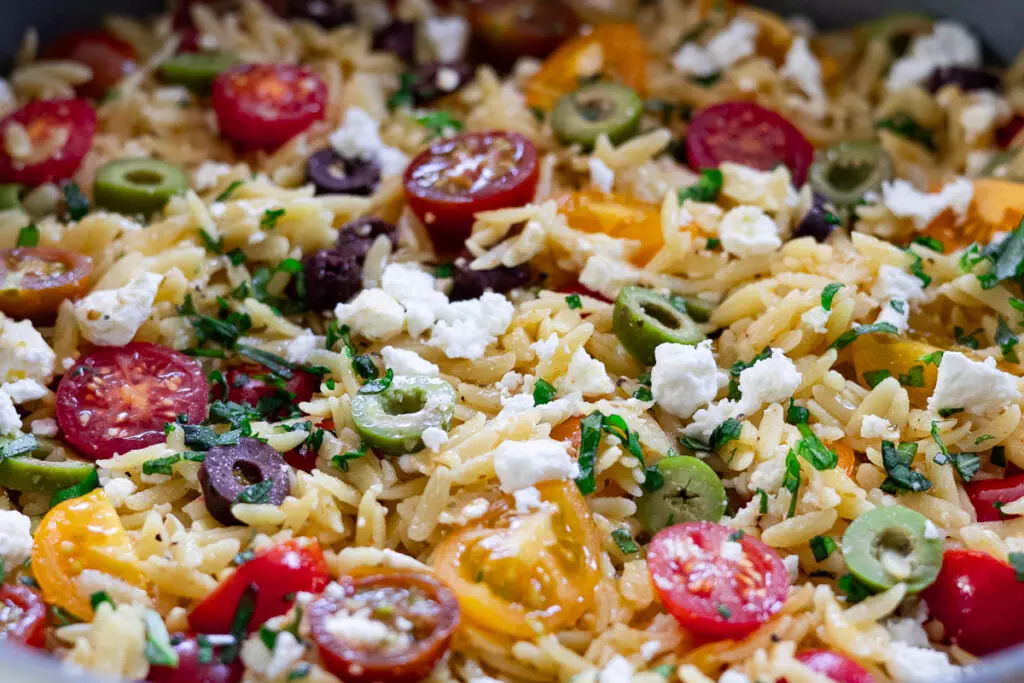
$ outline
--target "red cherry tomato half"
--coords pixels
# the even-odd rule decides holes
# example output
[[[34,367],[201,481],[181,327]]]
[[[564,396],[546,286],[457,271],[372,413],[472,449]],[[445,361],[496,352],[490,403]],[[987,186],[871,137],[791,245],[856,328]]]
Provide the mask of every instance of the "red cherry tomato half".
[[[1024,583],[1018,582],[1014,568],[981,551],[951,549],[944,552],[942,566],[936,581],[922,593],[931,616],[943,624],[947,637],[966,651],[978,656],[986,655],[1024,642],[1024,621],[1019,617],[1024,610]]]
[[[413,159],[404,173],[404,187],[409,206],[426,226],[436,240],[463,239],[468,235],[476,213],[524,204],[532,200],[538,181],[537,149],[524,135],[508,132],[480,132],[464,134],[439,141]]]
[[[261,551],[226,579],[191,612],[189,619],[191,629],[196,632],[221,634],[229,632],[239,603],[246,594],[251,594],[254,601],[253,615],[248,624],[248,632],[256,630],[269,619],[285,613],[293,606],[295,593],[302,591],[318,594],[323,591],[329,581],[328,568],[321,549],[316,540],[304,538],[285,541]]]
[[[44,644],[47,608],[41,594],[29,587],[18,584],[5,584],[0,587],[0,641],[4,641],[27,645],[31,647],[42,648]]]
[[[74,300],[85,294],[94,263],[90,257],[63,249],[48,247],[22,247],[8,250],[0,250],[0,311],[11,317],[48,321],[52,321],[61,303],[68,299]]]
[[[856,662],[844,654],[828,650],[808,650],[797,654],[796,659],[813,671],[824,675],[837,683],[876,683],[874,677]]]
[[[521,57],[544,58],[553,52],[562,42],[576,34],[579,28],[579,21],[568,3],[542,0],[485,0],[469,4],[468,17],[472,27],[474,40],[490,62],[500,65],[509,66]]]
[[[201,366],[194,359],[161,345],[145,343],[131,343],[121,347],[102,347],[84,355],[74,367],[63,376],[57,391],[57,418],[64,436],[83,456],[98,460],[165,441],[164,425],[185,414],[190,424],[198,424],[207,416],[208,386]]]
[[[292,377],[284,382],[283,388],[276,386],[270,379],[270,370],[263,366],[255,364],[246,364],[232,367],[226,374],[226,382],[228,386],[227,400],[256,407],[261,400],[277,398],[282,390],[295,396],[288,401],[289,405],[296,405],[300,402],[308,401],[319,387],[319,380],[316,375],[300,370],[295,370]],[[282,409],[278,413],[287,412]]]
[[[997,144],[1004,149],[1010,146],[1010,145],[1024,127],[1024,117],[1019,116],[1015,116],[1012,120],[997,130],[996,135]]]
[[[791,170],[794,186],[802,186],[806,179],[807,171],[813,160],[814,148],[798,129],[778,113],[750,102],[726,102],[706,108],[694,116],[687,131],[686,145],[689,164],[693,169],[714,168],[727,161],[738,163],[762,170],[770,170],[781,163]]]
[[[96,129],[96,112],[87,101],[80,99],[61,100],[44,100],[31,102],[9,115],[0,122],[0,182],[33,185],[66,179],[73,175],[90,149]],[[9,139],[12,123],[22,126],[31,144],[31,151],[24,157],[13,158],[8,150],[18,145]]]
[[[459,602],[454,593],[430,575],[418,573],[390,573],[349,579],[340,584],[342,591],[332,591],[309,606],[310,636],[317,645],[323,665],[336,676],[350,683],[413,683],[424,679],[447,650],[450,639],[460,620]],[[338,624],[348,615],[370,615],[353,617],[353,621],[371,619],[385,636],[374,642],[366,638],[348,639],[339,634]]]
[[[327,89],[323,80],[310,70],[293,65],[273,64],[249,64],[233,67],[217,76],[212,87],[212,103],[222,135],[249,149],[275,149],[323,118],[327,99]]]
[[[559,291],[567,295],[571,295],[574,294],[586,296],[608,303],[611,303],[608,299],[598,292],[594,291],[583,285],[578,281],[573,281],[561,287]]]
[[[77,87],[77,91],[84,96],[100,99],[124,78],[134,72],[138,66],[136,51],[131,44],[104,31],[82,31],[63,36],[48,47],[42,55],[47,59],[73,60],[89,66],[92,71],[92,78],[87,82]]]
[[[648,548],[648,565],[653,583],[665,607],[683,627],[702,637],[716,639],[741,637],[758,628],[781,608],[787,596],[789,585],[788,574],[778,554],[759,540],[748,535],[738,539],[743,557],[739,560],[723,557],[723,547],[735,530],[726,526],[709,522],[689,522],[669,527],[655,534]]]
[[[965,489],[974,508],[979,522],[997,521],[1010,518],[998,509],[997,504],[1007,504],[1024,496],[1024,474],[999,479],[984,480],[971,482],[965,485]]]
[[[215,652],[210,662],[200,662],[200,647],[195,638],[176,634],[171,637],[172,648],[178,654],[179,662],[177,667],[170,667],[151,665],[146,680],[150,683],[236,683],[241,680],[244,673],[244,666],[241,658],[237,657],[229,664],[222,663]]]

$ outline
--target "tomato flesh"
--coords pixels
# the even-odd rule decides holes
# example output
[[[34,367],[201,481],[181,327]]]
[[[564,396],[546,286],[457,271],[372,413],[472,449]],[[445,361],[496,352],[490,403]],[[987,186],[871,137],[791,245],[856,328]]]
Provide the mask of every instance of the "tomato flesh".
[[[0,183],[19,183],[32,186],[69,178],[76,172],[91,146],[96,130],[96,113],[92,106],[82,99],[32,101],[0,121],[0,165]],[[31,152],[24,158],[11,156],[8,150],[13,146],[9,139],[12,123],[23,127],[31,143]]]
[[[452,635],[460,621],[459,603],[454,593],[430,575],[409,573],[389,573],[344,580],[337,591],[328,591],[326,596],[309,605],[309,618],[311,637],[318,647],[321,661],[326,668],[341,679],[352,683],[371,682],[411,683],[425,679],[447,650]],[[365,640],[346,640],[329,627],[330,623],[349,615],[371,619],[382,627],[387,636],[374,642]]]
[[[782,606],[787,596],[789,585],[788,574],[778,554],[759,540],[747,535],[737,540],[744,554],[740,561],[723,557],[722,547],[736,531],[732,528],[709,522],[690,522],[669,527],[657,533],[648,545],[648,565],[653,583],[665,607],[683,627],[697,635],[710,639],[734,638],[746,635],[770,619]]]
[[[91,257],[58,248],[26,247],[0,251],[0,312],[15,318],[31,318],[35,320],[51,320],[55,317],[57,309],[64,300],[78,298],[85,294],[88,286],[88,278],[94,268]]]
[[[190,424],[199,424],[207,415],[208,385],[201,367],[194,359],[163,346],[146,343],[131,343],[121,347],[103,347],[86,354],[61,380],[57,393],[57,418],[64,436],[83,456],[97,460],[165,441],[164,425],[185,414]]]
[[[579,25],[576,15],[566,3],[540,0],[487,0],[470,4],[468,17],[473,29],[474,40],[490,62],[502,66],[509,66],[520,57],[544,58],[555,50],[564,40],[577,32]]]
[[[1024,622],[1019,618],[1024,608],[1024,584],[1018,581],[1013,568],[990,555],[980,551],[957,549],[945,550],[942,567],[936,581],[922,593],[931,616],[941,622],[949,639],[971,654],[983,656],[1024,642]]]
[[[253,558],[241,566],[191,611],[189,618],[191,629],[196,632],[220,634],[229,633],[235,613],[244,595],[254,586],[255,590],[253,615],[248,624],[248,631],[252,632],[269,619],[287,612],[294,602],[294,595],[301,591],[319,594],[329,582],[328,568],[319,544],[314,539],[297,539],[285,541],[258,552]]]
[[[247,364],[234,367],[227,372],[226,379],[228,387],[227,400],[256,407],[260,402],[276,398],[282,390],[265,380],[270,374],[270,370],[263,366],[254,364]],[[301,402],[308,401],[319,386],[319,380],[317,376],[301,370],[296,370],[291,378],[285,381],[283,390],[295,396],[289,399],[290,406]],[[279,415],[287,412],[284,407],[274,414]]]
[[[76,88],[80,95],[97,99],[101,98],[124,78],[136,71],[138,65],[136,52],[131,44],[105,31],[81,31],[64,36],[49,46],[44,53],[44,58],[51,59],[72,60],[88,65],[92,71],[92,79]]]
[[[518,133],[504,132],[465,133],[437,142],[416,157],[406,169],[403,181],[408,204],[436,240],[464,239],[468,235],[476,213],[525,204],[532,200],[538,181],[537,151],[532,142]]]
[[[47,608],[40,593],[27,586],[16,584],[5,584],[0,587],[0,641],[16,643],[42,649],[44,645]]]
[[[965,485],[966,491],[977,515],[978,522],[989,522],[1007,519],[1010,517],[1001,512],[998,506],[1017,500],[1024,496],[1024,474],[998,479],[973,481]]]
[[[150,683],[236,683],[241,680],[244,673],[244,666],[240,657],[236,657],[229,665],[221,662],[215,654],[209,663],[200,662],[199,653],[200,649],[196,639],[176,633],[171,639],[173,649],[178,654],[179,662],[177,667],[170,667],[151,665],[146,680]]]
[[[687,131],[686,145],[689,164],[693,169],[715,168],[725,161],[740,163],[759,170],[771,170],[780,163],[790,168],[794,185],[800,187],[805,183],[808,169],[813,160],[814,148],[798,129],[778,113],[751,102],[726,102],[706,108],[694,116]]]
[[[796,655],[796,659],[813,671],[824,675],[837,683],[876,683],[874,677],[862,667],[844,654],[828,650],[807,650]]]
[[[271,150],[280,146],[324,117],[327,98],[327,88],[323,80],[310,70],[298,66],[277,64],[246,64],[230,68],[215,78],[212,88],[212,103],[222,135],[249,149]]]

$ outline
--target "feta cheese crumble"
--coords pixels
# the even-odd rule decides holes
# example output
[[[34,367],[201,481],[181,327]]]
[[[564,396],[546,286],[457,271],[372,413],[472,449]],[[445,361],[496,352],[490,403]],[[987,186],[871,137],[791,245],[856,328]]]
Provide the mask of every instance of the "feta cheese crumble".
[[[289,362],[301,364],[308,362],[310,355],[322,344],[323,339],[316,336],[310,330],[306,329],[303,333],[288,341],[285,345],[285,357]]]
[[[428,361],[415,352],[390,346],[386,346],[380,349],[386,368],[391,369],[394,375],[415,375],[437,377],[441,372],[437,365]]]
[[[143,272],[122,287],[116,289],[93,291],[75,304],[74,312],[81,333],[88,341],[100,346],[123,346],[133,339],[142,325],[150,315],[163,276],[155,273]]]
[[[793,41],[780,73],[783,78],[796,85],[807,98],[807,105],[805,109],[816,118],[822,118],[825,114],[826,98],[823,84],[821,64],[811,50],[807,38],[803,36],[797,36]]]
[[[703,47],[692,41],[685,43],[673,57],[672,63],[677,70],[700,77],[708,77],[724,71],[740,60],[756,53],[756,40],[760,28],[749,20],[742,18],[735,18]]]
[[[41,335],[28,320],[15,321],[0,313],[0,381],[7,383],[27,378],[34,379],[43,384],[48,384],[53,378],[56,356]]]
[[[739,206],[726,213],[718,227],[718,233],[722,246],[727,252],[740,257],[746,257],[771,253],[779,249],[782,244],[777,224],[760,208],[753,206]]]
[[[935,23],[931,34],[924,35],[915,39],[905,56],[896,61],[892,66],[887,77],[886,86],[891,93],[923,83],[937,68],[957,66],[980,67],[982,62],[982,54],[980,42],[966,27],[954,21],[940,20]]]
[[[439,451],[442,445],[448,441],[448,435],[446,431],[438,427],[427,427],[422,434],[422,439],[425,446],[430,450],[435,453]]]
[[[892,214],[898,217],[912,219],[916,230],[923,230],[940,214],[947,209],[951,209],[959,220],[964,218],[973,198],[973,184],[969,179],[961,177],[949,182],[937,193],[932,194],[920,192],[909,181],[898,179],[884,182],[882,186],[882,201]]]
[[[33,538],[31,532],[31,519],[20,512],[13,510],[0,510],[0,556],[3,560],[3,566],[11,570],[22,565],[31,555],[33,544]]]
[[[832,310],[826,310],[819,305],[804,312],[801,317],[801,321],[809,327],[815,332],[822,334],[827,333],[827,323],[831,316]]]
[[[919,278],[899,268],[888,265],[882,265],[871,291],[872,296],[880,302],[881,310],[876,322],[886,322],[894,325],[900,333],[904,332],[908,329],[910,313],[912,302],[925,298],[923,284]]]
[[[560,392],[565,394],[579,392],[585,397],[594,397],[609,394],[614,391],[614,384],[607,373],[604,363],[590,356],[588,352],[581,346],[573,354],[565,374],[554,381],[555,388]]]
[[[711,347],[711,340],[706,340],[695,346],[679,344],[661,344],[655,350],[655,364],[651,372],[651,390],[655,402],[668,412],[682,418],[690,418],[697,409],[705,406],[715,398],[724,376],[718,369]]]
[[[988,415],[998,413],[1008,404],[1020,401],[1021,395],[1016,377],[998,369],[994,358],[987,358],[982,362],[971,360],[960,352],[946,351],[943,355],[938,369],[936,385],[926,407],[935,414],[944,409],[962,409],[972,415]]]
[[[894,641],[889,644],[886,667],[893,680],[897,683],[928,683],[941,680],[953,680],[961,669],[950,662],[948,655],[944,652],[928,648],[917,647],[898,641]]]
[[[502,490],[508,493],[529,487],[544,481],[569,479],[579,477],[579,468],[575,460],[569,454],[564,443],[550,439],[538,439],[525,441],[505,441],[498,446],[493,455],[494,468]]]
[[[440,319],[433,327],[429,345],[441,348],[449,358],[477,359],[483,356],[487,346],[495,342],[500,334],[504,334],[511,323],[514,307],[504,295],[486,292],[478,299],[451,303],[440,312]]]
[[[616,298],[619,292],[623,287],[640,283],[643,277],[643,271],[629,264],[601,255],[594,255],[587,259],[584,267],[579,276],[579,281],[583,286],[595,291],[612,300]]]
[[[381,288],[397,300],[406,309],[406,323],[410,336],[418,336],[435,324],[441,311],[449,305],[448,297],[442,292],[436,289],[436,279],[430,274],[412,265],[393,263],[386,266],[381,277]]]
[[[421,25],[423,34],[433,53],[439,62],[455,62],[463,58],[469,39],[469,25],[465,18],[457,15],[427,18]]]
[[[591,185],[604,193],[611,193],[613,188],[615,177],[615,172],[600,159],[592,156],[588,161],[588,165]]]
[[[405,310],[395,298],[380,288],[363,289],[350,303],[338,304],[335,309],[335,315],[340,323],[348,325],[354,333],[373,340],[381,340],[393,337],[402,332],[406,320]]]
[[[408,163],[408,157],[400,150],[384,144],[380,137],[378,123],[368,112],[358,107],[348,107],[341,126],[330,135],[329,144],[338,155],[346,159],[370,161],[376,162],[380,167],[382,177],[402,173]]]

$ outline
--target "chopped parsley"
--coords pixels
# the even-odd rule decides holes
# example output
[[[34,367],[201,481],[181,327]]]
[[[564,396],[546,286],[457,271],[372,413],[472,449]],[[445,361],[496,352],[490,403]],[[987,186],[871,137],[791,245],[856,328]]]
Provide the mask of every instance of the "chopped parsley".
[[[785,472],[781,486],[790,492],[791,496],[790,505],[787,514],[787,518],[793,517],[795,513],[798,500],[798,494],[801,482],[801,478],[799,461],[794,451],[790,449],[785,460]]]
[[[766,491],[761,488],[756,488],[755,493],[759,498],[759,513],[763,515],[768,513],[768,495]]]
[[[979,342],[976,336],[983,331],[980,328],[972,332],[968,333],[962,328],[956,325],[954,328],[955,344],[974,350],[979,349]]]
[[[241,180],[235,180],[228,185],[224,191],[223,191],[215,197],[215,202],[222,202],[230,198],[237,189],[245,183]]]
[[[944,352],[942,351],[936,351],[922,356],[917,359],[927,365],[931,364],[938,367],[941,363]]]
[[[688,199],[697,202],[714,202],[722,188],[723,184],[723,175],[720,170],[707,168],[700,171],[700,176],[697,182],[693,185],[678,191],[678,197],[681,204]]]
[[[1018,363],[1019,359],[1015,349],[1016,346],[1019,342],[1019,338],[1013,332],[1002,315],[999,315],[994,337],[996,344],[999,345],[1004,359],[1013,363]]]
[[[612,531],[611,535],[621,552],[628,555],[638,552],[638,547],[631,535],[628,529],[623,528],[619,528]]]
[[[31,223],[25,227],[20,229],[18,235],[16,245],[18,247],[34,247],[38,246],[40,235],[39,228],[33,223]]]
[[[414,93],[413,89],[417,81],[417,76],[410,72],[403,72],[400,76],[400,86],[398,90],[390,95],[387,101],[387,106],[391,111],[402,106],[411,106],[414,101]]]
[[[854,604],[862,601],[873,594],[873,591],[865,584],[851,574],[846,574],[837,579],[837,588],[844,593],[848,603]]]
[[[415,116],[416,122],[428,129],[431,133],[431,137],[443,137],[460,132],[463,128],[463,123],[453,117],[449,112],[438,110]]]
[[[911,263],[909,267],[910,272],[920,280],[922,284],[922,287],[926,287],[932,282],[932,278],[923,271],[923,260],[921,256],[912,251],[907,251],[907,253],[911,258]]]
[[[892,377],[892,373],[886,369],[880,369],[878,370],[866,371],[863,375],[865,381],[870,388],[874,388],[887,378]]]
[[[565,297],[565,300],[568,306],[572,310],[577,310],[582,307],[582,303],[581,298],[579,294],[572,294]]]
[[[816,561],[822,562],[828,558],[837,548],[837,544],[833,538],[829,536],[815,536],[810,540],[809,545]]]
[[[62,189],[65,206],[68,217],[73,221],[77,221],[83,218],[90,210],[90,203],[77,184],[73,182],[67,182],[63,184]]]
[[[925,386],[924,375],[924,365],[913,365],[906,374],[900,374],[899,379],[900,384],[906,387],[915,387],[919,388]]]
[[[535,405],[543,405],[551,402],[557,393],[555,387],[545,380],[541,379],[537,379],[533,391],[533,396]]]
[[[912,243],[921,245],[929,249],[938,253],[944,253],[944,246],[942,242],[935,237],[925,236],[918,236],[913,239]]]
[[[919,145],[932,152],[937,150],[932,131],[916,122],[911,116],[903,112],[897,112],[891,116],[877,121],[875,125],[876,129],[886,129],[903,138]]]
[[[264,213],[260,221],[260,227],[264,230],[273,230],[277,225],[279,219],[285,215],[286,211],[283,207],[279,209],[267,209]]]
[[[191,451],[184,452],[164,457],[147,460],[143,464],[143,473],[147,475],[157,474],[166,475],[171,475],[173,471],[173,465],[182,461],[188,461],[202,463],[205,459],[205,455],[202,453]]]
[[[887,322],[876,322],[876,323],[857,325],[840,335],[832,344],[830,348],[839,350],[844,348],[855,341],[858,337],[868,334],[881,333],[897,335],[899,330],[892,324]]]
[[[830,311],[835,295],[844,285],[842,283],[834,282],[827,285],[823,290],[821,296],[821,306],[825,311]]]

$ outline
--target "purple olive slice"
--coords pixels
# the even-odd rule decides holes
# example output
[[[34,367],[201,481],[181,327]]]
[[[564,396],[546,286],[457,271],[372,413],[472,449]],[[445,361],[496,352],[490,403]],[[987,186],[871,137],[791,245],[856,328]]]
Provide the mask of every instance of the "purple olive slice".
[[[206,452],[204,461],[199,471],[199,479],[208,511],[218,521],[227,526],[245,525],[232,514],[231,507],[238,503],[264,503],[279,506],[290,492],[289,469],[282,455],[270,446],[253,438],[241,438],[236,445],[214,447]]]
[[[324,148],[311,156],[307,162],[306,173],[307,181],[315,184],[316,194],[349,194],[365,196],[372,194],[380,179],[380,168],[375,161],[347,159],[340,156],[332,148]]]

